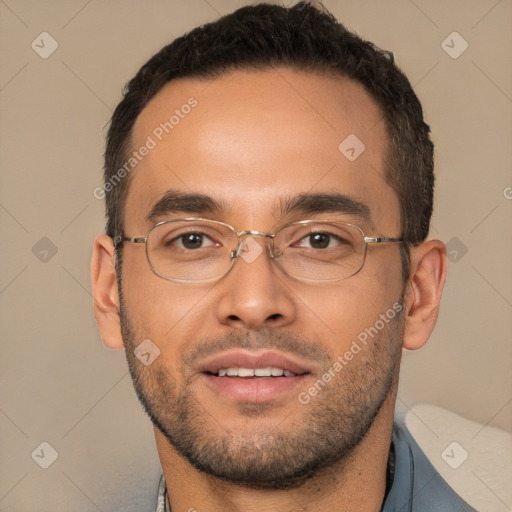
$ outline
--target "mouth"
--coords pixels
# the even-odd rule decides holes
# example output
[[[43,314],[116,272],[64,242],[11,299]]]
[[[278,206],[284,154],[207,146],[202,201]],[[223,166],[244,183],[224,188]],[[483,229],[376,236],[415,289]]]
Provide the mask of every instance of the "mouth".
[[[311,371],[307,364],[293,357],[270,351],[253,352],[245,350],[237,350],[221,354],[203,363],[200,367],[200,373],[205,383],[214,393],[230,400],[248,402],[261,402],[273,400],[282,397],[301,384]]]
[[[252,378],[254,377],[259,378],[292,377],[297,375],[297,374],[289,370],[277,367],[252,368],[230,367],[221,369],[216,373],[211,374],[218,377],[229,377]]]

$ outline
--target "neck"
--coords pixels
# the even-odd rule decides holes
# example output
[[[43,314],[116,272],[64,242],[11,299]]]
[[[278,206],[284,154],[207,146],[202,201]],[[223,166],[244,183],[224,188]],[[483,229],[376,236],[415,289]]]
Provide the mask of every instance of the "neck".
[[[391,439],[396,391],[388,396],[364,439],[342,460],[312,477],[300,487],[286,490],[257,490],[226,482],[198,471],[179,455],[157,428],[154,429],[157,447],[166,483],[171,511],[192,510],[225,511],[223,510],[251,512],[264,510],[273,512],[299,509],[311,512],[318,512],[327,510],[349,512],[375,512],[380,510],[385,496],[387,464]]]

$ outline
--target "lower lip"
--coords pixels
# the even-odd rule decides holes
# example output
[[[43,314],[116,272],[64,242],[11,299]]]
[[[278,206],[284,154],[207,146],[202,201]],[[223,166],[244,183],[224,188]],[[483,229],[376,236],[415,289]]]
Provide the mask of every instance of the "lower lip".
[[[203,372],[203,376],[208,386],[218,393],[233,400],[247,402],[264,402],[276,399],[291,391],[302,383],[306,377],[307,374],[287,377],[246,378],[240,377],[219,377]]]

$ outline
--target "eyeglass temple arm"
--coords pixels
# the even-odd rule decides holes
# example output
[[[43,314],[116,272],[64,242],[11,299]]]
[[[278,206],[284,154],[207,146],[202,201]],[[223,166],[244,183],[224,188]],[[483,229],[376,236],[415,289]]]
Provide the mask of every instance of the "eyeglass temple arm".
[[[385,243],[383,242],[390,243],[395,243],[402,242],[406,241],[402,238],[381,237],[364,237],[365,244],[366,243]]]
[[[137,237],[131,238],[119,235],[118,235],[113,238],[114,247],[118,247],[120,245],[124,242],[139,243],[146,243],[147,241],[147,237]]]

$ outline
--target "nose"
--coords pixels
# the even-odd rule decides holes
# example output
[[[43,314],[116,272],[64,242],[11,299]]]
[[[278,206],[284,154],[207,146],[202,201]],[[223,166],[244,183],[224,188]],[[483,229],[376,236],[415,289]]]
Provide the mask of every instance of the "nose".
[[[296,317],[296,305],[293,294],[290,289],[287,276],[279,270],[272,260],[267,240],[250,236],[245,239],[241,245],[235,264],[230,273],[216,286],[220,286],[220,296],[217,307],[218,322],[231,327],[256,330],[266,327],[282,327],[293,322]]]

